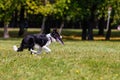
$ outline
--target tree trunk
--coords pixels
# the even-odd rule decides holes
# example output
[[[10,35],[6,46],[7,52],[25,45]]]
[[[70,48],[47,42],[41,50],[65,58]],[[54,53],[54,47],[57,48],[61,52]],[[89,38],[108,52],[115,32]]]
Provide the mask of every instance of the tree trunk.
[[[88,28],[88,40],[93,40],[93,26],[91,24]]]
[[[43,16],[43,19],[41,29],[41,33],[44,34],[50,33],[50,28],[48,24],[49,24],[49,22],[48,17],[50,16],[45,17],[47,16]],[[44,0],[43,3],[45,7],[47,3],[47,0]],[[48,23],[47,21],[48,19]],[[46,20],[46,18],[47,18],[47,19]]]
[[[99,20],[98,25],[99,32],[98,30],[98,35],[104,35],[104,29],[106,24],[105,23],[104,17],[103,17]]]
[[[114,19],[113,19],[115,14],[115,10],[113,8],[111,14],[108,15],[108,21],[109,19],[107,26],[107,32],[105,38],[105,40],[110,40],[111,32],[112,26],[111,25]]]
[[[42,35],[44,32],[45,27],[46,17],[44,16],[42,21],[41,30]]]
[[[93,16],[91,16],[91,18],[88,22],[88,40],[93,40],[93,32],[94,20]]]
[[[90,18],[89,16],[88,21],[88,40],[94,40],[93,37],[93,27],[95,27],[96,26],[95,21],[96,23],[95,18],[96,5],[97,6],[95,3],[91,8],[90,10],[91,12]]]
[[[86,39],[90,40],[93,40],[93,22],[88,20],[87,20],[83,22],[82,31],[82,40],[88,40]],[[87,30],[88,28],[88,32]]]
[[[15,10],[15,19],[14,17],[15,21],[14,27],[17,27],[18,25],[18,19],[17,21],[18,17],[18,12],[19,11]]]
[[[41,32],[42,34],[46,34],[50,33],[50,30],[49,21],[48,17],[45,17],[44,15],[41,28]]]
[[[106,37],[105,35],[105,40],[110,40],[111,32],[111,23],[113,22],[114,12],[113,10],[110,17],[110,13],[108,16],[107,28]]]
[[[18,20],[17,22],[18,15],[18,11],[16,9],[15,11],[12,15],[12,17],[10,23],[10,27],[17,27]]]
[[[59,33],[60,35],[64,26],[64,21],[62,21],[59,31]]]
[[[98,30],[99,28],[98,35],[103,36],[104,34],[104,28],[101,26],[99,26]]]
[[[22,36],[24,33],[24,17],[25,7],[23,6],[21,6],[20,17],[19,30],[18,36]]]
[[[8,23],[5,23],[4,26],[4,38],[9,38],[10,36],[9,37],[8,27]]]
[[[82,40],[86,40],[87,36],[87,28],[83,27],[85,28],[82,28]]]
[[[82,31],[82,40],[86,40],[87,36],[87,27],[86,22],[87,21],[83,20]]]
[[[110,40],[111,32],[111,26],[109,26],[109,27],[106,34],[105,39],[106,40]]]

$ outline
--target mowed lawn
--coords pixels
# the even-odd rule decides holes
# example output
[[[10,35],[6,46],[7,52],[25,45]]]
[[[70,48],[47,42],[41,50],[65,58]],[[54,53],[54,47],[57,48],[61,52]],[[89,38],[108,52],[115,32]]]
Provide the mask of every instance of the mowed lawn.
[[[7,39],[0,38],[0,80],[120,80],[120,41],[87,41],[75,40],[71,40],[63,39],[65,44],[64,46],[59,44],[60,43],[54,43],[50,45],[50,47],[52,50],[52,52],[48,54],[46,54],[43,50],[43,53],[39,55],[31,55],[29,51],[27,50],[22,51],[24,52],[20,52],[18,53],[13,51],[12,46],[15,45],[19,46],[20,42],[21,42],[22,38],[12,38],[5,40]]]

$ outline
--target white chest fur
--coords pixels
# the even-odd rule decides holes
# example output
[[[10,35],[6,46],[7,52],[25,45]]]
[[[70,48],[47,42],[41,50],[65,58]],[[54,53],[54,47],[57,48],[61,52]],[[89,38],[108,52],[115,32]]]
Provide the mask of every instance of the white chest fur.
[[[52,42],[56,42],[56,40],[49,34],[46,35],[48,39]]]

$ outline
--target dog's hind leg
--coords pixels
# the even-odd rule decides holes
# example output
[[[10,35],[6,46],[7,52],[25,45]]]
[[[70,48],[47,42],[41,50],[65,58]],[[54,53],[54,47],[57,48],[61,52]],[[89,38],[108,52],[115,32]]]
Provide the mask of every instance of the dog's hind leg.
[[[24,46],[22,42],[20,46],[17,50],[17,52],[23,51]]]
[[[24,43],[25,45],[24,38],[21,43],[19,48],[18,49],[16,45],[13,46],[13,50],[17,52],[23,51],[24,47],[25,49]]]
[[[14,44],[13,49],[14,51],[18,52],[23,51],[23,48],[21,47],[17,48],[16,44],[15,46]]]

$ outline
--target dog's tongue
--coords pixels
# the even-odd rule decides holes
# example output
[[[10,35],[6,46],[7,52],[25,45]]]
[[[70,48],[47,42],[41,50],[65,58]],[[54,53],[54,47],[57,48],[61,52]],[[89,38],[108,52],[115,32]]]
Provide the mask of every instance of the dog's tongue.
[[[64,45],[64,43],[61,38],[57,38],[57,41],[63,45]]]

